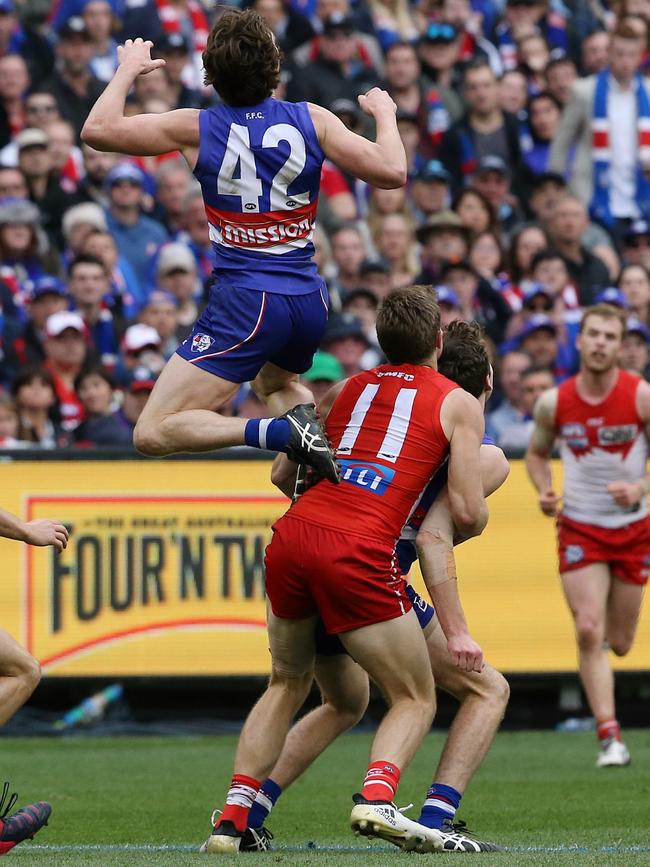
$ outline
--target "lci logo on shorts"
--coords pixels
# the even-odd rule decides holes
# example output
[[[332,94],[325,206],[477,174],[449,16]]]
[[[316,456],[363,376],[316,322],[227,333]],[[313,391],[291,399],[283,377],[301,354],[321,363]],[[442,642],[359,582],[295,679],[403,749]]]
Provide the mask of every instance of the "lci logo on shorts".
[[[197,353],[204,352],[211,347],[214,342],[212,338],[205,334],[198,333],[193,336],[191,347],[191,351]]]
[[[366,489],[382,497],[396,473],[394,469],[385,467],[379,464],[349,460],[338,460],[342,473],[342,480]]]
[[[565,559],[567,564],[570,565],[580,562],[584,559],[585,555],[583,547],[579,545],[568,545],[565,552]]]

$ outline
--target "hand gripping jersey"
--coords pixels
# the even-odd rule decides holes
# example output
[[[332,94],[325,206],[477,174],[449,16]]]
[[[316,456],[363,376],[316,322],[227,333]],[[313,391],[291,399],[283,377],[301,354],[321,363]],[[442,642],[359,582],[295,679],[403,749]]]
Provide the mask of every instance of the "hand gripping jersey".
[[[440,424],[440,408],[443,400],[457,385],[430,368],[409,364],[397,366],[384,365],[351,378],[335,401],[328,416],[326,427],[342,470],[342,483],[336,486],[326,481],[308,490],[289,511],[291,516],[322,526],[394,544],[427,485],[447,456],[449,444]]]
[[[323,153],[306,103],[289,103],[269,98],[254,107],[217,106],[200,112],[200,143],[198,159],[194,172],[201,185],[216,261],[214,272],[221,286],[256,289],[290,295],[304,294],[319,289],[323,283],[312,260],[314,250],[312,240],[318,197]]]
[[[619,528],[643,518],[647,513],[647,502],[644,497],[639,505],[630,509],[617,506],[607,489],[608,484],[615,481],[635,482],[645,474],[648,451],[643,424],[636,407],[636,391],[642,379],[620,369],[616,385],[608,396],[598,404],[587,403],[578,394],[576,376],[559,385],[555,424],[564,468],[563,515],[575,521],[602,527]]]

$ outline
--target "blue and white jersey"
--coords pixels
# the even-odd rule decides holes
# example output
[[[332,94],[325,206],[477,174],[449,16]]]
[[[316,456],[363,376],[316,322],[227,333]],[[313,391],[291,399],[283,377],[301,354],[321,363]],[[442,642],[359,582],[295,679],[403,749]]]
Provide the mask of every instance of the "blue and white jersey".
[[[403,529],[396,547],[396,553],[400,570],[403,575],[407,575],[417,557],[415,542],[418,531],[427,513],[446,485],[448,478],[448,456],[441,465],[425,489],[417,505]],[[494,440],[485,434],[481,445],[495,445]]]
[[[194,173],[201,185],[216,261],[214,272],[221,286],[256,289],[288,295],[305,294],[319,289],[324,284],[312,259],[314,249],[312,241],[324,155],[306,103],[290,103],[268,98],[256,106],[240,107],[220,105],[200,112],[200,142],[198,160]]]

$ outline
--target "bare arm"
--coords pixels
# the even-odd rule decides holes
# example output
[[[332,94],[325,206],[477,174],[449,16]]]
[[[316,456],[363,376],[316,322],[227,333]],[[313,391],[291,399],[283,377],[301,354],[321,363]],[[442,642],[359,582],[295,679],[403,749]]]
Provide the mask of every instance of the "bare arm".
[[[451,519],[460,532],[468,536],[480,535],[487,522],[488,515],[487,507],[480,482],[480,450],[484,429],[483,413],[478,400],[459,388],[449,393],[443,402],[440,414],[441,424],[450,444],[447,486]]]
[[[47,519],[25,522],[7,511],[0,509],[0,536],[38,546],[52,546],[61,551],[66,547],[69,534],[67,528],[60,523]]]
[[[96,102],[86,120],[81,135],[83,141],[98,150],[128,154],[136,156],[155,156],[179,149],[193,168],[196,162],[199,142],[199,111],[195,109],[180,109],[159,114],[144,114],[128,117],[124,116],[126,98],[136,78],[164,65],[164,60],[151,60],[150,51],[153,43],[137,39],[126,41],[125,45],[118,48],[119,66],[114,76]]]
[[[384,90],[374,88],[366,94],[359,97],[359,103],[363,111],[374,118],[376,123],[376,141],[372,142],[348,130],[341,120],[326,109],[309,103],[309,109],[323,150],[328,158],[343,170],[379,188],[390,189],[402,187],[407,180],[407,160],[395,118],[396,105]]]
[[[650,474],[646,472],[646,474],[635,482],[618,481],[610,483],[607,488],[617,505],[623,508],[631,508],[648,496],[650,492]],[[650,443],[650,384],[642,380],[638,384],[636,396],[636,408],[643,423],[646,440]]]
[[[543,513],[551,517],[557,514],[559,498],[553,489],[550,458],[556,436],[555,423],[558,391],[556,387],[542,393],[535,406],[534,413],[534,425],[529,446],[525,456],[526,467],[530,478],[539,493],[539,505]]]

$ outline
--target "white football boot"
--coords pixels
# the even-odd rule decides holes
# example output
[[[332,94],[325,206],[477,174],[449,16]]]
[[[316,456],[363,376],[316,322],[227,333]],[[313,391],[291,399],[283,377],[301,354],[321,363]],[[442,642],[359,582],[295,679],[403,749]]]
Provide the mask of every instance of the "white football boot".
[[[601,745],[596,764],[597,768],[620,766],[618,767],[630,765],[631,757],[626,745],[614,738],[607,738]]]
[[[377,837],[387,841],[406,851],[429,853],[443,850],[443,837],[437,830],[431,829],[407,818],[394,804],[386,802],[367,802],[358,796],[354,796],[355,804],[350,816],[350,825],[355,834],[370,837]]]

